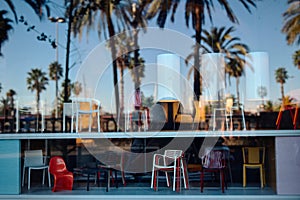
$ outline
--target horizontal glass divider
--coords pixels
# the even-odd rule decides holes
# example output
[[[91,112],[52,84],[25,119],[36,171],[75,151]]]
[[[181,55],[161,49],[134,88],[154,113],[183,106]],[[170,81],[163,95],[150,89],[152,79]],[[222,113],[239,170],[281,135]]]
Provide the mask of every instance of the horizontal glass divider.
[[[141,132],[97,132],[89,133],[91,132],[69,133],[0,133],[0,140],[11,139],[66,139],[87,138],[85,139],[92,138],[158,138],[189,137],[220,137],[224,136],[243,137],[269,136],[283,137],[296,136],[300,136],[300,130],[249,130],[245,131],[167,131],[157,132],[153,131]]]

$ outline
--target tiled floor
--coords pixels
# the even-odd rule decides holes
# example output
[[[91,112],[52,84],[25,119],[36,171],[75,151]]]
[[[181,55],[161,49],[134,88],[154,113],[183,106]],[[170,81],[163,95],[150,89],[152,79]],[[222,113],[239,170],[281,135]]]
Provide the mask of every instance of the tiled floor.
[[[92,182],[90,186],[90,191],[86,191],[86,181],[81,181],[75,182],[72,191],[68,191],[52,192],[50,188],[46,186],[42,186],[34,183],[29,191],[24,187],[20,195],[0,195],[0,199],[53,199],[57,200],[62,199],[117,199],[121,200],[126,199],[130,200],[137,199],[171,199],[173,200],[180,199],[234,199],[300,199],[300,196],[285,196],[277,195],[270,187],[260,188],[258,184],[250,184],[244,189],[241,184],[230,184],[223,194],[217,183],[207,182],[204,189],[203,193],[200,192],[199,183],[192,181],[190,183],[190,189],[186,190],[183,187],[180,192],[173,192],[171,188],[166,187],[166,183],[162,177],[159,182],[158,192],[150,188],[150,177],[145,177],[137,182],[133,177],[127,177],[127,185],[125,186],[120,182],[118,189],[111,185],[110,191],[106,193],[106,186],[101,179],[101,186],[99,187]]]

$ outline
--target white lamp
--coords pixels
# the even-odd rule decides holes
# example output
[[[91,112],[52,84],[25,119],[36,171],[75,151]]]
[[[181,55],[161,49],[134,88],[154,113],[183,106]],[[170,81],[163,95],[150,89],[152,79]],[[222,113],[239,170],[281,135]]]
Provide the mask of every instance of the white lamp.
[[[203,54],[201,58],[201,65],[200,72],[201,72],[203,88],[202,93],[206,101],[217,101],[222,99],[225,94],[225,68],[224,55],[221,53],[206,53],[208,54]]]
[[[246,89],[245,87],[246,95],[246,109],[252,110],[256,109],[256,106],[259,105],[262,100],[268,100],[269,98],[270,91],[269,72],[269,56],[267,52],[252,52],[246,55],[246,67],[245,71]],[[261,93],[263,92],[264,94]]]
[[[180,98],[180,57],[174,54],[161,54],[157,56],[157,80],[158,84],[157,93],[157,99],[159,100],[165,98],[169,98],[176,99]]]

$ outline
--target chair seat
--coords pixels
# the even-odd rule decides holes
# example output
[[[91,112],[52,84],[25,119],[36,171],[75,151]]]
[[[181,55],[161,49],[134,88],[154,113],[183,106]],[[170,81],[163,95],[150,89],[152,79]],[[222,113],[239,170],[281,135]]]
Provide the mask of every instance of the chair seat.
[[[28,168],[35,169],[44,169],[49,168],[49,166],[43,165],[39,166],[31,166]]]

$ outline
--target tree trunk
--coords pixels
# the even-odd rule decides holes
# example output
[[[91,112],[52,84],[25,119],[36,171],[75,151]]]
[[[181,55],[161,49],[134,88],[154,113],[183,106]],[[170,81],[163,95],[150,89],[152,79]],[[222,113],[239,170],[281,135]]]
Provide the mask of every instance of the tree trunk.
[[[36,101],[37,113],[36,130],[37,132],[39,129],[39,117],[40,103],[40,94],[38,90],[35,92],[37,92],[36,95]]]
[[[285,104],[284,101],[284,96],[285,98],[284,93],[284,84],[282,83],[280,84],[281,88],[281,94],[282,98],[281,96],[282,100],[282,106],[284,109]]]
[[[111,55],[113,63],[113,80],[115,92],[116,113],[117,121],[119,121],[119,109],[120,105],[119,104],[119,95],[118,80],[118,76],[116,58],[116,50],[115,41],[114,37],[115,33],[112,20],[110,15],[110,11],[109,9],[106,13],[106,16],[108,25],[108,29],[110,38],[109,40],[111,48]],[[110,9],[110,7],[107,8]]]
[[[200,61],[199,59],[200,55],[199,50],[200,52],[201,42],[202,22],[203,6],[203,2],[199,2],[201,3],[196,4],[194,10],[195,8],[195,40],[194,59],[194,99],[198,101],[202,92],[202,82],[200,79]]]
[[[120,78],[121,76],[120,85],[120,91],[121,95],[120,104],[120,115],[123,116],[124,108],[124,80],[123,78],[124,74],[123,65],[120,69]]]
[[[69,85],[68,81],[69,71],[69,56],[70,52],[71,34],[71,27],[73,19],[72,13],[73,9],[73,0],[70,0],[69,20],[68,24],[67,37],[66,57],[65,75],[64,95],[64,102],[68,102],[69,101],[68,90]]]
[[[134,27],[133,33],[134,41],[134,69],[135,79],[134,77],[135,83],[134,82],[135,86],[135,89],[140,87],[138,67],[139,63],[139,57],[138,40],[138,32],[136,28],[138,27]]]
[[[238,110],[240,110],[240,97],[239,86],[240,78],[238,77],[236,77],[236,90],[237,100]]]

